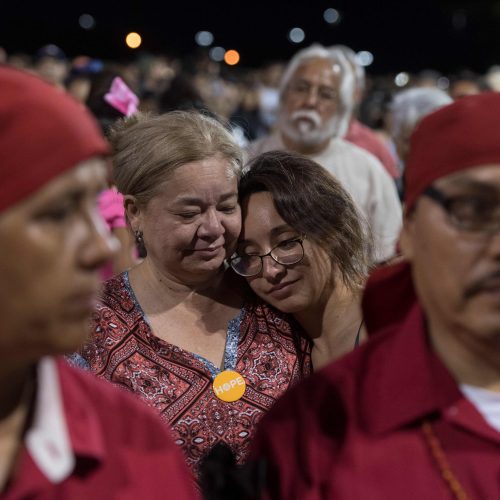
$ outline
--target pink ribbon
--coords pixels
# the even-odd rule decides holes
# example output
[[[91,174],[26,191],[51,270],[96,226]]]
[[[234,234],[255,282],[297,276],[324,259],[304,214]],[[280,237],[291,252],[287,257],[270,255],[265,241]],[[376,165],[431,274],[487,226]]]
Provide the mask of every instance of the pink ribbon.
[[[105,94],[104,99],[106,102],[126,116],[128,117],[135,113],[138,109],[139,99],[135,94],[125,83],[120,77],[115,77],[112,82],[111,87],[109,92]]]

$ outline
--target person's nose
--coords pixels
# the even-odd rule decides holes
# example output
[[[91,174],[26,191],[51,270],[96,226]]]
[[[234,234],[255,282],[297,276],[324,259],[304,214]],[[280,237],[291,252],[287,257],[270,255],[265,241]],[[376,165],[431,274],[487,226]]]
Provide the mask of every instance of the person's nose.
[[[82,266],[88,269],[93,270],[97,269],[110,260],[118,251],[120,247],[120,241],[112,235],[101,216],[95,208],[89,214],[86,223],[86,236],[83,241],[80,251],[80,261]]]
[[[265,255],[267,256],[262,257],[262,276],[268,280],[272,282],[279,281],[286,273],[286,266],[275,261],[270,255]]]
[[[500,226],[496,230],[489,235],[488,248],[488,252],[491,257],[496,260],[500,260]]]
[[[221,236],[225,231],[224,226],[221,219],[222,215],[215,209],[208,209],[205,213],[197,232],[198,236],[201,238],[211,239],[214,240]]]
[[[315,87],[311,87],[305,96],[305,100],[304,103],[306,107],[311,108],[316,108],[319,102],[318,90]]]

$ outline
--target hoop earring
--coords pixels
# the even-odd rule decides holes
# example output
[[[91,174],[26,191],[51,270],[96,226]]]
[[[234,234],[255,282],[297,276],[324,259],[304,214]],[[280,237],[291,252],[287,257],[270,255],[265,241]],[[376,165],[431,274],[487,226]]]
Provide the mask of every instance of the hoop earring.
[[[143,232],[138,230],[134,232],[135,238],[135,239],[138,252],[140,258],[142,258],[146,257],[147,253],[144,242],[143,236]]]

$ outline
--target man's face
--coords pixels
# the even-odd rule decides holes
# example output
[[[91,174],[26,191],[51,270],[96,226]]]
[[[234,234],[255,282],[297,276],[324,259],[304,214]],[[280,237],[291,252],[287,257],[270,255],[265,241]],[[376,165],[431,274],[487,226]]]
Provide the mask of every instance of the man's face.
[[[327,141],[332,137],[338,134],[339,122],[343,114],[340,109],[340,98],[339,94],[341,79],[341,67],[329,60],[317,58],[306,60],[300,65],[292,76],[282,96],[282,104],[280,112],[280,127],[284,135],[299,145],[312,146]]]
[[[414,211],[406,217],[401,239],[401,248],[411,263],[415,287],[428,319],[431,335],[446,335],[450,338],[462,338],[467,343],[474,339],[500,345],[500,230],[481,231],[487,222],[493,228],[495,220],[500,219],[500,165],[487,165],[460,172],[435,181],[432,186],[444,194],[455,214],[454,220],[440,204],[427,196],[422,196],[417,203]]]
[[[0,264],[0,357],[1,363],[32,361],[44,355],[69,353],[79,348],[87,337],[90,318],[100,286],[99,268],[111,257],[118,247],[118,243],[109,233],[98,211],[96,201],[98,194],[106,185],[106,170],[104,159],[94,158],[81,163],[75,168],[49,182],[27,199],[0,214],[0,240],[2,244],[2,257]]]

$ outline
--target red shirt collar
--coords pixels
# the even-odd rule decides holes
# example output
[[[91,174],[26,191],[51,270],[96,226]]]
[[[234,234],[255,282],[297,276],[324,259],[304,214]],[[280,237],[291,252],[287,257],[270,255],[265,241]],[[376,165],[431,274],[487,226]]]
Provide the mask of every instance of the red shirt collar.
[[[60,392],[58,397],[62,398],[63,418],[68,432],[71,450],[75,459],[75,464],[69,475],[81,467],[87,471],[99,465],[107,457],[104,442],[104,430],[93,412],[88,410],[94,407],[89,392],[82,387],[82,377],[88,377],[92,375],[77,372],[76,368],[71,367],[61,359],[57,361],[48,358],[49,363],[55,363],[56,370],[55,374],[60,385]],[[41,492],[50,491],[53,486],[51,481],[41,470],[25,446],[21,449],[18,465],[6,491],[0,492],[0,496],[7,499],[22,498],[34,496]]]

